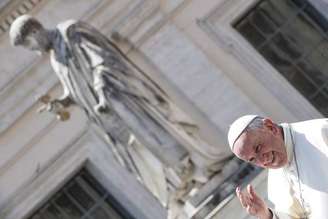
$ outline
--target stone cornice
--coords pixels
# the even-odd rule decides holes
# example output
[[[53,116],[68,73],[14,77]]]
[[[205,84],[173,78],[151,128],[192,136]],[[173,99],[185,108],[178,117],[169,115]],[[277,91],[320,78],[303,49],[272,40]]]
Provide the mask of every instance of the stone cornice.
[[[38,5],[42,2],[44,2],[44,0],[18,0],[14,1],[6,0],[1,2],[0,9],[1,16],[0,19],[0,37],[2,37],[9,29],[11,24],[15,19],[21,15],[28,13],[29,13]]]
[[[137,31],[138,28],[142,25],[144,21],[150,17],[156,10],[159,10],[160,6],[160,1],[156,0],[139,0],[127,8],[124,13],[124,14],[120,20],[120,21],[116,23],[113,29],[113,31],[118,33],[125,38],[130,38],[133,33]]]

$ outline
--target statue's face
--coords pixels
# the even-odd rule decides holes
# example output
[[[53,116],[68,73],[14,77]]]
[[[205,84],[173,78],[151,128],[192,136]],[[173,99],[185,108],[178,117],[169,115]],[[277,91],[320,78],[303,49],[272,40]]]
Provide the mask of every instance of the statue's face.
[[[45,31],[41,29],[36,29],[34,30],[33,30],[26,36],[22,46],[30,50],[35,51],[42,54],[43,53],[47,52],[49,49],[49,40]]]

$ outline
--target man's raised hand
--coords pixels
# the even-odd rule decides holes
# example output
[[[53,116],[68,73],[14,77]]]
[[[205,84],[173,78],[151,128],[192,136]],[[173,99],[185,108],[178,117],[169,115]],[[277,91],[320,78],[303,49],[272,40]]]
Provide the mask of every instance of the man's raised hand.
[[[250,215],[258,217],[260,219],[272,219],[272,215],[266,204],[263,200],[263,199],[258,196],[251,185],[248,185],[246,191],[241,191],[240,187],[237,187],[236,190],[237,197],[239,198],[241,204],[246,210]]]

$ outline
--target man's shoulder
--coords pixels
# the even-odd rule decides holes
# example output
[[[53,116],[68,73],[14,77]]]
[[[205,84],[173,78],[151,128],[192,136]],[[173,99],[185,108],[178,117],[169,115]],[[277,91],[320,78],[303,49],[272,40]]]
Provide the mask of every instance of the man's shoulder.
[[[311,136],[315,135],[320,132],[321,134],[321,130],[324,128],[328,127],[328,120],[327,118],[323,118],[321,119],[316,119],[299,122],[293,123],[291,123],[291,126],[294,132],[298,133],[302,133],[302,134]]]
[[[316,128],[320,128],[324,126],[328,125],[328,118],[321,118],[319,119],[315,119],[303,121],[298,122],[294,123],[291,123],[292,127],[295,129],[303,129]]]
[[[299,133],[300,133],[302,138],[306,138],[309,142],[311,142],[315,145],[321,145],[321,143],[325,143],[322,145],[328,145],[328,120],[327,118],[323,118],[321,119],[317,119],[300,122],[294,123],[292,125],[294,132]],[[294,136],[297,137],[297,136],[298,135]]]

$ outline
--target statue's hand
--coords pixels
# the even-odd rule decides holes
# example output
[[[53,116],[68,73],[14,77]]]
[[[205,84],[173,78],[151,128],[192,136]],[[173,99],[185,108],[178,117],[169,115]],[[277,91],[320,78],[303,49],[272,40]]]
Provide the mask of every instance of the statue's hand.
[[[51,99],[49,95],[43,95],[38,99],[43,105],[37,110],[39,114],[45,111],[55,114],[56,114],[58,120],[65,121],[69,119],[70,118],[70,114],[69,112],[64,110],[64,108],[65,108],[60,99],[56,99],[52,100]]]
[[[105,102],[101,102],[99,103],[93,107],[95,112],[100,115],[101,114],[108,113],[110,111],[108,106]]]
[[[38,102],[42,103],[42,105],[37,111],[38,113],[42,113],[46,111],[49,112],[51,112],[53,108],[53,104],[51,100],[51,97],[47,94],[44,95],[38,98]]]

